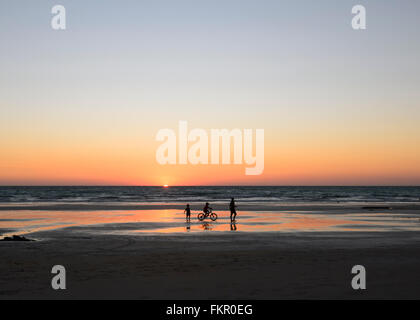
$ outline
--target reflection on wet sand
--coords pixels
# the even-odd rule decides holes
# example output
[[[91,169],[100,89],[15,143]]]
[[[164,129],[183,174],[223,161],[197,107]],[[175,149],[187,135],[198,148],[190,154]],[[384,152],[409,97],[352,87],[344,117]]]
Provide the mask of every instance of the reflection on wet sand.
[[[25,234],[71,227],[76,230],[87,226],[96,233],[165,233],[204,232],[229,232],[233,231],[248,232],[297,232],[338,231],[342,232],[355,231],[379,231],[406,230],[420,230],[419,218],[413,214],[372,212],[360,212],[336,214],[323,214],[308,212],[242,212],[237,220],[231,223],[228,212],[220,212],[218,220],[201,222],[194,218],[189,221],[185,221],[185,215],[178,210],[132,210],[110,211],[0,211],[0,235],[7,236],[14,234]]]
[[[202,229],[205,230],[211,230],[213,229],[213,225],[211,223],[207,222],[203,222],[201,225]]]

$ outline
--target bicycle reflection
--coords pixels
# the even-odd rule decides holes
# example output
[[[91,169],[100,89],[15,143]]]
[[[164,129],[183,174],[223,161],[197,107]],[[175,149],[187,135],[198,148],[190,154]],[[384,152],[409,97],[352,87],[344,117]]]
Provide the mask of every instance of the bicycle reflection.
[[[213,224],[212,224],[208,222],[203,222],[201,226],[202,229],[205,230],[212,230],[213,228]]]
[[[198,225],[201,230],[208,231],[213,231],[211,230],[220,231],[224,231],[229,230],[224,227],[226,225],[216,224],[218,223],[215,224],[211,222],[201,222],[203,223],[199,224]],[[229,224],[230,228],[230,231],[237,231],[237,227],[236,222],[232,222]],[[185,225],[185,230],[186,232],[190,232],[191,230],[191,223],[187,222]],[[195,229],[195,228],[196,227],[192,228]]]

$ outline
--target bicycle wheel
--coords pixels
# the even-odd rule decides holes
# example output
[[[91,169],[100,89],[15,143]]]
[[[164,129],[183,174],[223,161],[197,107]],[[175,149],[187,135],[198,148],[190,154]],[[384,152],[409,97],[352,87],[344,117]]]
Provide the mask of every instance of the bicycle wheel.
[[[206,218],[205,217],[204,213],[199,213],[198,216],[197,216],[200,221],[202,221]]]
[[[216,221],[218,217],[216,213],[211,213],[210,217],[212,221]]]

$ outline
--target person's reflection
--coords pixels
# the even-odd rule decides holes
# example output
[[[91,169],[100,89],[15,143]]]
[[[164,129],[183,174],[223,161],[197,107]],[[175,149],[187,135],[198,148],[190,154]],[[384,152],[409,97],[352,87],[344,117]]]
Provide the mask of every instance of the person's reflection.
[[[203,222],[202,224],[202,228],[205,230],[212,230],[212,224],[211,224],[207,222]]]
[[[191,228],[190,223],[188,220],[186,223],[186,231],[189,232]]]
[[[231,229],[231,231],[236,231],[237,229],[236,222],[235,221],[231,221],[230,227]]]

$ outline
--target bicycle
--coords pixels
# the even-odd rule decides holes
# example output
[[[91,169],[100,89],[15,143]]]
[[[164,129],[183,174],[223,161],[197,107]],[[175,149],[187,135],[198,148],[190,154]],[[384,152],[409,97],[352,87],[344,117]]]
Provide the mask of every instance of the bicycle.
[[[216,213],[215,213],[211,210],[210,209],[208,213],[206,213],[202,212],[198,214],[198,220],[202,221],[208,217],[211,217],[209,218],[213,221],[216,221],[218,217]]]

